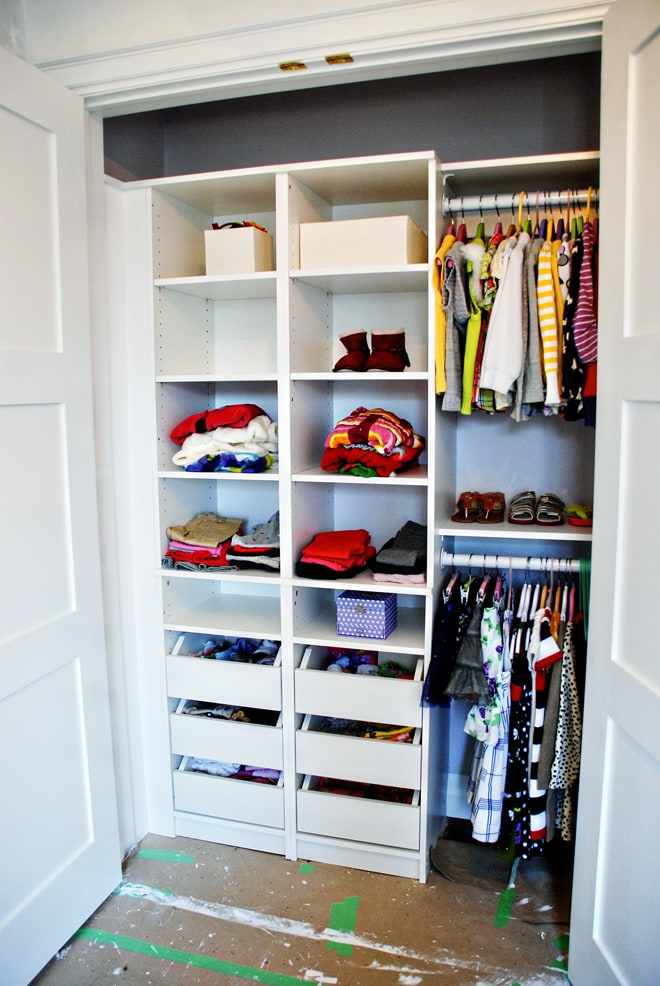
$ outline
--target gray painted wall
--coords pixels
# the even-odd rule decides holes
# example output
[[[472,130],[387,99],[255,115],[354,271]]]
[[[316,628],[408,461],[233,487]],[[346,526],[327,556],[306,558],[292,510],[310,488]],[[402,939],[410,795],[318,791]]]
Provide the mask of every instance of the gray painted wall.
[[[466,160],[599,149],[600,53],[589,54],[343,85],[222,101],[108,119],[104,121],[106,173],[125,180],[370,154],[434,149],[441,160]]]

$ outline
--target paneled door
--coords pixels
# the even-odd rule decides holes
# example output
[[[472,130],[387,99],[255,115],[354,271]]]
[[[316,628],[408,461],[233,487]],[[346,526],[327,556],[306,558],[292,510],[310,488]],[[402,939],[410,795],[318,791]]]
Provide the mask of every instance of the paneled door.
[[[2,751],[0,841],[4,851],[0,899],[0,979],[15,986],[28,983],[121,880],[105,653],[97,524],[87,268],[84,109],[81,99],[0,48],[0,422],[2,434],[0,613],[0,747]]]
[[[660,817],[660,661],[658,643],[658,596],[660,564],[660,525],[657,508],[660,485],[660,318],[657,297],[658,263],[655,239],[660,228],[660,6],[656,0],[616,0],[604,23],[602,111],[598,392],[594,533],[585,716],[568,974],[573,986],[655,986],[660,980],[660,937],[657,926],[660,867],[658,824]]]

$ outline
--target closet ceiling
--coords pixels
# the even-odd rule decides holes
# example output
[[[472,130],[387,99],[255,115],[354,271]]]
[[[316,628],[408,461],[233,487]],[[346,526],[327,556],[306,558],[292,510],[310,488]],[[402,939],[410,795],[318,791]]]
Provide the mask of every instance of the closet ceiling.
[[[360,0],[360,4],[315,0],[255,0],[239,5],[197,0],[194,4],[171,0],[117,0],[105,5],[93,0],[4,0],[0,14],[0,42],[80,94],[90,109],[106,116],[241,96],[390,77],[599,49],[603,15],[612,3],[592,0],[502,0],[496,6],[463,0]],[[349,52],[353,62],[329,65],[326,57]],[[283,72],[279,65],[296,59],[307,67],[299,71]]]

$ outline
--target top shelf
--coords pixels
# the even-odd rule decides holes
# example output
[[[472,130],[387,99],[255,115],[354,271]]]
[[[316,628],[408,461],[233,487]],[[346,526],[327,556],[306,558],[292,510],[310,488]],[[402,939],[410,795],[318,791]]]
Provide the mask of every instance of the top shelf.
[[[493,159],[468,162],[445,162],[441,169],[445,183],[445,194],[454,197],[464,195],[503,193],[516,191],[515,182],[524,182],[530,195],[537,190],[546,191],[598,185],[599,175],[600,155],[598,151]]]

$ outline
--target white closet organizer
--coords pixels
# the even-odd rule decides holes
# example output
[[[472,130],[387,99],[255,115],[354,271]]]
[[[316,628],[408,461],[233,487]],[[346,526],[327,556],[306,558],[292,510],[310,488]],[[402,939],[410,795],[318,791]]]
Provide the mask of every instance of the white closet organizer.
[[[151,206],[157,469],[156,504],[160,555],[167,548],[166,530],[206,510],[241,519],[246,529],[280,514],[280,571],[243,570],[222,573],[160,570],[159,615],[163,642],[164,700],[154,719],[169,720],[168,790],[156,795],[161,829],[257,849],[426,879],[428,852],[440,833],[435,712],[420,708],[421,690],[430,648],[434,584],[434,456],[433,293],[430,264],[436,245],[438,167],[434,154],[427,152],[200,175],[135,184],[130,191]],[[170,430],[186,416],[230,403],[257,403],[279,426],[278,468],[257,474],[191,473],[173,467]],[[409,520],[427,526],[428,569],[425,585],[381,584],[367,572],[348,580],[303,579],[294,574],[302,550],[318,531],[366,528],[377,550]],[[300,268],[299,223],[407,215],[428,234],[428,254],[423,263],[377,266],[365,258],[364,267]],[[388,478],[366,478],[323,471],[319,466],[325,439],[338,420],[359,406],[392,409],[426,439],[426,449],[415,468]],[[204,232],[212,223],[246,219],[264,225],[274,237],[272,272],[205,276]],[[332,373],[343,350],[339,335],[352,329],[383,330],[404,327],[410,366],[404,372]],[[335,598],[347,588],[397,594],[398,625],[386,640],[337,636]],[[223,637],[276,640],[281,647],[274,667],[194,658],[205,640]],[[379,662],[395,661],[409,670],[407,679],[333,674],[325,671],[330,647],[377,650]],[[412,728],[411,744],[318,731],[323,716]],[[244,705],[274,714],[268,725],[190,717],[182,711],[189,701]],[[190,772],[193,757],[280,770],[279,785]],[[372,798],[335,793],[350,784],[368,785]]]
[[[567,524],[551,527],[510,525],[507,521],[491,524],[451,522],[461,491],[503,491],[508,509],[511,498],[524,490],[557,494],[566,503],[593,503],[595,428],[585,426],[583,421],[570,422],[540,415],[516,423],[508,413],[491,416],[475,411],[470,415],[443,412],[438,401],[436,433],[438,465],[435,514],[439,565],[452,566],[472,558],[475,572],[494,559],[506,574],[511,556],[515,572],[526,567],[530,557],[532,570],[551,565],[551,558],[561,559],[554,571],[577,568],[579,559],[590,557],[592,531]],[[598,187],[599,154],[593,152],[443,164],[445,223],[449,222],[449,208],[456,225],[465,221],[470,236],[483,216],[488,236],[496,220],[501,218],[505,231],[509,222],[517,223],[521,194],[524,202],[524,217],[535,219],[537,192],[541,215],[547,214],[544,205],[548,200],[556,223],[560,213],[567,217],[567,201],[577,202],[576,191]],[[453,700],[449,709],[442,710],[440,728],[446,766],[442,778],[442,812],[448,817],[469,818],[466,794],[472,743],[462,730],[468,705]],[[586,196],[579,196],[582,213]],[[439,585],[444,576],[435,578]]]
[[[149,569],[160,590],[152,595],[156,632],[144,631],[143,667],[150,684],[145,720],[152,830],[426,880],[429,852],[454,806],[448,797],[446,725],[439,710],[421,707],[422,688],[430,657],[441,548],[448,550],[487,550],[504,554],[508,544],[525,542],[524,554],[547,555],[551,543],[587,547],[588,536],[569,527],[547,531],[455,525],[448,520],[461,489],[554,491],[581,502],[590,497],[593,473],[593,435],[585,428],[551,420],[516,423],[438,412],[435,391],[435,300],[431,265],[443,229],[440,211],[443,175],[433,152],[424,152],[221,172],[135,183],[127,190],[127,229],[138,232],[150,210],[151,298],[148,302],[139,264],[128,271],[129,290],[153,316],[153,349],[142,361],[155,389],[153,510],[139,514],[155,533]],[[170,430],[188,415],[233,403],[255,403],[279,424],[278,467],[261,473],[191,473],[173,467]],[[377,550],[409,520],[428,527],[426,583],[383,585],[366,572],[347,580],[304,579],[296,576],[296,562],[317,531],[366,528]],[[205,510],[242,519],[245,530],[280,513],[280,569],[202,572],[161,569],[167,529]],[[427,262],[386,266],[300,268],[299,223],[407,215],[428,234]],[[342,475],[319,468],[325,438],[341,418],[360,405],[393,410],[427,440],[417,466],[390,478]],[[597,156],[560,157],[450,166],[453,195],[516,188],[535,176],[544,188],[596,184]],[[204,233],[213,223],[248,219],[273,233],[273,271],[205,276]],[[331,372],[344,350],[339,337],[350,329],[383,330],[404,327],[410,364],[403,372]],[[398,626],[384,641],[336,635],[336,598],[343,590],[358,588],[365,593],[391,591],[397,595]],[[380,663],[391,659],[409,668],[409,681],[325,672],[329,647],[376,649]],[[272,667],[194,658],[206,639],[224,637],[279,642],[278,662]],[[412,728],[413,742],[405,744],[318,731],[320,720],[327,716]],[[190,701],[244,705],[270,714],[266,724],[189,718],[182,711]],[[191,757],[279,770],[278,785],[190,772]],[[351,783],[370,785],[370,798],[336,792]]]

